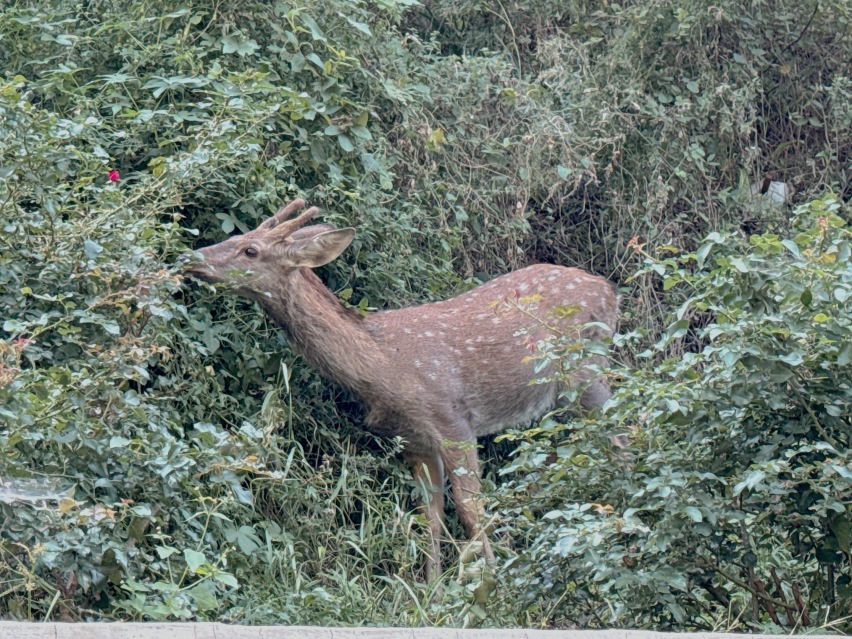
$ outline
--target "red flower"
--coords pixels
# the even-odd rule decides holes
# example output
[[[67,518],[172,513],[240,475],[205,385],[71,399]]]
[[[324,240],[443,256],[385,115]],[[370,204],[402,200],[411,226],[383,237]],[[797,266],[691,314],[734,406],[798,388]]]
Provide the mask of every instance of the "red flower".
[[[120,175],[118,170],[114,169],[109,171],[108,177],[109,181],[114,182],[118,182],[120,179]]]

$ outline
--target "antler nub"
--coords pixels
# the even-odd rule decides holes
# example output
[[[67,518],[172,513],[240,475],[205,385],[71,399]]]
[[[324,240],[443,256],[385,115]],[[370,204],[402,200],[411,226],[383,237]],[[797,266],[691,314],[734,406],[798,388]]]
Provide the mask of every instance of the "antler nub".
[[[296,211],[304,207],[306,203],[304,199],[298,198],[280,208],[274,215],[270,217],[258,226],[258,229],[263,230],[271,230],[293,215]]]
[[[312,207],[305,211],[297,217],[291,220],[288,220],[294,213],[305,206],[306,202],[302,198],[297,198],[288,204],[282,207],[272,216],[258,226],[256,230],[267,232],[274,231],[275,236],[282,238],[287,237],[303,225],[318,213],[318,207]]]
[[[288,236],[298,229],[317,214],[319,210],[317,207],[311,207],[295,218],[291,220],[281,222],[274,227],[274,236],[282,238]]]

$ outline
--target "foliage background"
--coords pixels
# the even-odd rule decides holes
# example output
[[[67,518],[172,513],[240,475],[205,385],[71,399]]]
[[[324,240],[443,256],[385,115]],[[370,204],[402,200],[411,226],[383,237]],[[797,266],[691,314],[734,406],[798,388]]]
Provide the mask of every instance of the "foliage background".
[[[326,0],[291,3],[106,0],[81,4],[5,1],[0,12],[0,341],[0,512],[0,615],[15,618],[217,619],[245,623],[621,626],[674,629],[849,629],[850,550],[848,230],[852,141],[852,12],[846,0],[742,3],[671,0],[651,3]],[[344,301],[369,309],[440,299],[507,270],[540,260],[580,266],[612,278],[625,296],[615,376],[621,385],[606,414],[587,420],[550,419],[511,442],[486,442],[500,559],[496,589],[485,602],[475,570],[448,573],[439,596],[417,580],[424,532],[412,512],[410,479],[390,443],[360,432],[357,406],[301,363],[256,308],[183,281],[175,265],[180,253],[249,228],[295,195],[320,205],[327,220],[359,227],[354,248],[321,274]],[[794,203],[774,206],[750,191],[768,178],[795,188]]]

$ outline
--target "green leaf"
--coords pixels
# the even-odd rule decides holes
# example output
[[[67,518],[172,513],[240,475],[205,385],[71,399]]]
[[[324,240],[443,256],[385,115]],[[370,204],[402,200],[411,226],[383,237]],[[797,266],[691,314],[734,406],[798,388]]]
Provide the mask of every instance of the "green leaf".
[[[693,506],[688,506],[684,508],[684,513],[692,520],[697,523],[703,521],[703,516],[700,510]]]
[[[252,39],[244,39],[235,35],[229,35],[222,38],[222,47],[223,53],[228,54],[236,53],[242,57],[253,54],[260,48],[257,42]]]
[[[781,244],[787,248],[795,257],[800,257],[800,253],[798,245],[792,240],[788,239],[781,240]]]
[[[219,604],[215,596],[210,587],[206,582],[202,582],[189,589],[188,593],[200,611],[210,611],[218,608]]]
[[[129,446],[132,440],[117,436],[110,437],[109,445],[109,449],[122,448]]]
[[[226,572],[215,572],[214,579],[228,586],[235,588],[239,588],[239,583],[235,577],[231,574]]]
[[[237,534],[236,540],[239,547],[244,554],[249,556],[262,545],[262,542],[256,533],[253,527],[246,525],[239,527]]]
[[[735,485],[733,492],[733,496],[737,496],[746,489],[752,489],[764,480],[766,476],[764,471],[760,470],[750,471],[743,481]]]
[[[785,354],[778,356],[778,360],[782,361],[792,366],[800,366],[804,362],[804,358],[800,352],[793,352]]]
[[[319,26],[313,18],[306,13],[301,13],[300,18],[302,23],[307,26],[311,34],[313,40],[318,41],[326,42],[326,38]]]
[[[701,246],[696,252],[696,261],[699,268],[703,268],[707,257],[712,249],[714,245],[713,243],[708,243]]]
[[[306,64],[306,58],[302,53],[298,52],[291,57],[290,61],[291,71],[294,73],[299,73],[305,68]]]
[[[739,257],[735,257],[730,260],[731,265],[738,271],[742,273],[748,273],[750,269],[749,265],[744,258]]]
[[[840,550],[846,553],[850,553],[850,538],[852,538],[852,523],[844,517],[835,517],[830,524],[831,529],[834,534],[837,541],[837,545]]]
[[[357,137],[367,140],[371,140],[372,136],[369,131],[366,127],[362,126],[355,125],[348,130]]]
[[[344,16],[348,23],[363,34],[368,36],[372,36],[372,33],[368,25],[365,23],[357,21],[348,16]]]
[[[313,64],[321,71],[325,71],[325,65],[319,56],[315,53],[309,53],[306,57],[307,61],[311,62]]]
[[[3,330],[8,333],[14,334],[18,334],[23,333],[27,330],[27,325],[17,320],[14,319],[4,320],[3,326]]]
[[[176,548],[169,546],[156,546],[155,549],[157,553],[161,559],[167,559],[173,555],[179,552]]]
[[[91,259],[96,259],[104,250],[103,246],[92,240],[86,239],[84,242],[84,251],[87,257]]]
[[[204,554],[204,553],[189,549],[184,549],[183,554],[189,570],[194,573],[198,573],[200,568],[201,568],[208,562]]]

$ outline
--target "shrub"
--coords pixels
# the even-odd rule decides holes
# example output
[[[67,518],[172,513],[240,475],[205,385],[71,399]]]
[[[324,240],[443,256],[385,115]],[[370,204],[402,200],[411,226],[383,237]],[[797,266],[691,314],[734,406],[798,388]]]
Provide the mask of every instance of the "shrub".
[[[850,297],[852,293],[851,231],[836,198],[829,196],[797,209],[789,236],[712,233],[696,251],[656,260],[642,250],[646,267],[638,276],[663,278],[664,288],[683,287],[687,301],[673,312],[667,333],[641,357],[650,362],[674,340],[689,343],[683,356],[619,374],[619,386],[604,412],[611,429],[601,429],[599,421],[558,422],[551,419],[521,437],[517,457],[503,472],[527,472],[504,486],[498,502],[506,530],[523,540],[523,550],[509,562],[514,594],[524,599],[543,623],[570,621],[588,626],[622,625],[679,629],[749,629],[779,632],[821,624],[847,631],[852,596],[849,504],[852,499],[852,448],[849,417],[852,412],[852,359]]]

